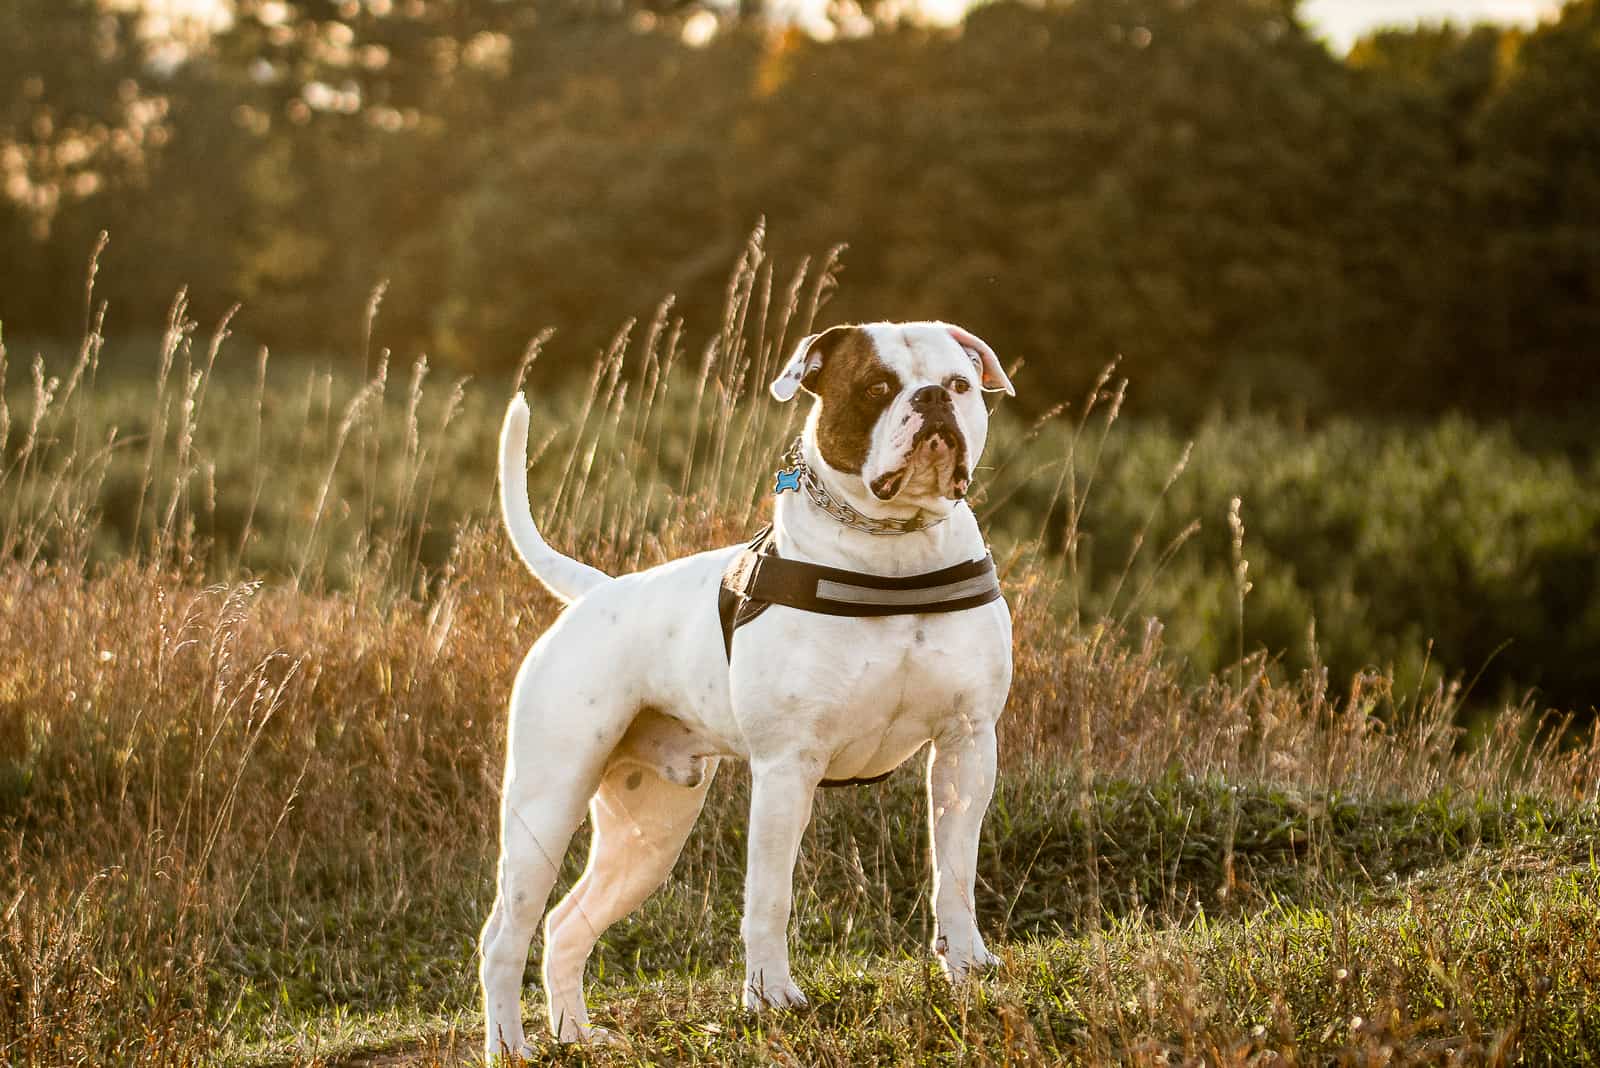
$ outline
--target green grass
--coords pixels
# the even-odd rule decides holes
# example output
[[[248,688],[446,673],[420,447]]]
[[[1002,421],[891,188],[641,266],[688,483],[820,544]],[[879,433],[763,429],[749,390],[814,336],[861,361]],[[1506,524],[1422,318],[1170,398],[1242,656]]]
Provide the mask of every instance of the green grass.
[[[1136,916],[1161,926],[1190,924],[1202,916],[1240,918],[1267,907],[1352,901],[1423,872],[1479,855],[1570,852],[1600,828],[1592,810],[1561,815],[1525,799],[1497,803],[1439,797],[1416,803],[1318,797],[1181,780],[1101,783],[1085,798],[1056,771],[1014,772],[1003,781],[984,835],[978,905],[994,936],[1006,941],[1072,936]],[[231,935],[241,951],[212,961],[217,992],[246,990],[230,1011],[240,1032],[270,1036],[331,1011],[375,1012],[450,1003],[469,1010],[476,996],[475,977],[463,967],[490,902],[493,842],[480,837],[432,858],[427,873],[411,871],[375,878],[363,855],[301,867],[280,907],[252,900]],[[925,818],[915,771],[907,769],[890,787],[822,798],[797,877],[796,945],[859,957],[918,955],[932,932],[926,906]],[[722,971],[738,958],[745,782],[718,789],[668,888],[607,936],[593,966],[600,976]],[[568,856],[561,885],[570,884],[582,866],[581,847]]]
[[[1597,814],[1558,818],[1525,801],[1497,806],[1439,801],[1410,806],[1315,800],[1174,781],[1152,787],[1113,783],[1093,795],[1093,837],[1041,818],[1025,829],[992,824],[984,853],[985,916],[1009,918],[995,937],[1005,965],[968,994],[951,993],[922,950],[928,926],[915,890],[922,877],[912,838],[889,829],[901,886],[870,861],[857,873],[837,849],[879,845],[862,799],[824,805],[807,848],[796,925],[797,971],[813,999],[810,1010],[756,1019],[737,1009],[737,886],[716,886],[720,901],[708,918],[700,903],[704,832],[670,889],[609,935],[590,973],[596,1018],[630,1036],[626,1046],[601,1052],[543,1051],[557,1063],[769,1063],[786,1055],[803,1064],[987,1063],[1156,1058],[1157,1053],[1241,1063],[1264,1050],[1314,1061],[1392,1049],[1402,1062],[1435,1059],[1451,1048],[1468,1064],[1487,1059],[1498,1042],[1530,1063],[1592,1063],[1600,1036],[1600,871],[1593,856]],[[409,975],[443,980],[386,998],[330,991],[335,1010],[279,1011],[260,1041],[237,1051],[247,1061],[295,1060],[311,1053],[345,1059],[387,1050],[410,1063],[461,1063],[475,1046],[473,988],[447,981],[470,946],[470,927],[444,938],[433,915],[372,932],[370,971],[404,964]],[[1024,778],[1001,800],[1033,802],[1057,785]],[[909,791],[898,788],[887,806],[898,813]],[[1091,857],[1101,868],[1098,884],[1084,873]],[[1221,846],[1233,825],[1233,852]]]

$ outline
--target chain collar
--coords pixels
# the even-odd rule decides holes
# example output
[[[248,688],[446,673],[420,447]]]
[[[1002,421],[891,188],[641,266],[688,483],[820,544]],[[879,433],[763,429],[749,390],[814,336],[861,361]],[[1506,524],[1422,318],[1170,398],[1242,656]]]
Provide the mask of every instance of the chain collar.
[[[805,462],[803,454],[803,438],[797,437],[785,456],[785,467],[776,473],[775,495],[790,489],[802,489],[816,506],[843,525],[871,535],[896,535],[916,532],[932,528],[948,518],[948,514],[926,519],[923,512],[905,519],[872,518],[829,493]]]

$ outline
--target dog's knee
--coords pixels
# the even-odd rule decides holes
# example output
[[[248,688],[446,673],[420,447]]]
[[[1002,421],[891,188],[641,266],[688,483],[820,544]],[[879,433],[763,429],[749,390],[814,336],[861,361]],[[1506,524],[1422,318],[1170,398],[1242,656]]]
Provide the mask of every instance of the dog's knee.
[[[525,963],[528,947],[531,941],[531,925],[520,933],[498,905],[484,928],[480,938],[480,979],[486,988],[504,983],[506,974],[515,971],[519,976]]]

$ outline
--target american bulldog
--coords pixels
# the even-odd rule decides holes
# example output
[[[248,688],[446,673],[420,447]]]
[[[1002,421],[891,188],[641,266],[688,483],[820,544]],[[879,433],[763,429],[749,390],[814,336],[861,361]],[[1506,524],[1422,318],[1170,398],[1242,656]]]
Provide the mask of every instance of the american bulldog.
[[[982,391],[1015,392],[993,350],[977,336],[950,324],[927,322],[838,326],[804,338],[769,392],[782,403],[805,391],[813,403],[787,470],[778,472],[772,525],[758,546],[715,549],[615,578],[548,547],[532,521],[526,488],[527,404],[515,396],[504,420],[499,458],[503,517],[517,552],[536,577],[568,607],[534,645],[517,674],[510,703],[496,899],[480,939],[487,1056],[528,1052],[519,1004],[528,949],[572,836],[588,810],[592,838],[585,872],[545,921],[543,980],[550,1029],[563,1042],[610,1038],[589,1022],[582,986],[586,960],[605,929],[637,907],[668,876],[700,811],[720,760],[747,761],[752,777],[742,937],[746,953],[742,1000],[750,1010],[806,1004],[790,968],[787,940],[794,866],[818,785],[875,780],[928,745],[927,781],[933,864],[934,953],[956,983],[995,963],[977,928],[974,887],[980,827],[996,778],[996,735],[1012,676],[1011,621],[966,492],[985,445],[988,417]],[[764,569],[765,576],[730,590],[730,576]],[[735,630],[725,609],[735,599]]]

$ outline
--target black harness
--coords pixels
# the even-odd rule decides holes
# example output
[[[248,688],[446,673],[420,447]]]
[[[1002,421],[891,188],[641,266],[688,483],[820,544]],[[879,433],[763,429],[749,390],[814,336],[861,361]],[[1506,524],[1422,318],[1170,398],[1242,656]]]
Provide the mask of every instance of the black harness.
[[[776,554],[776,537],[769,525],[725,569],[718,592],[718,606],[725,651],[731,664],[733,632],[775,604],[827,615],[861,617],[952,612],[980,606],[1000,598],[1001,592],[992,556],[913,576],[889,577],[783,559]],[[872,778],[822,781],[821,786],[863,785],[883,781],[890,772]]]

